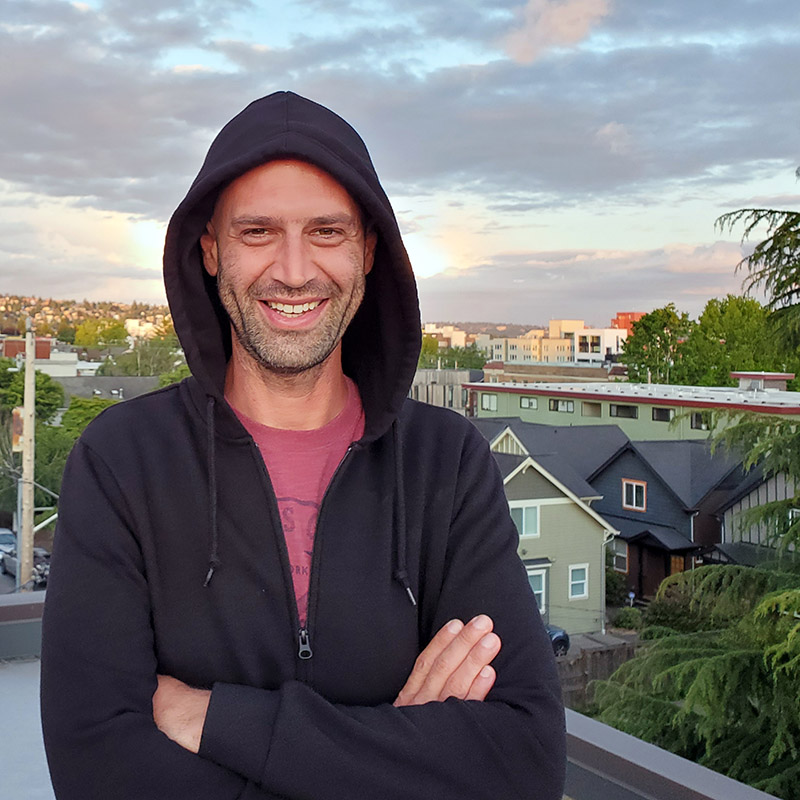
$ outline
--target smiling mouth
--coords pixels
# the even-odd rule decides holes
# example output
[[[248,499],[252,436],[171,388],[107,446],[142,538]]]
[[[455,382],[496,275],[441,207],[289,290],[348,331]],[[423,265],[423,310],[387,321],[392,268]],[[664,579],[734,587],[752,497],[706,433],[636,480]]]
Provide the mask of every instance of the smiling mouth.
[[[295,317],[312,310],[318,307],[322,301],[320,300],[299,304],[294,304],[271,301],[265,301],[269,308],[282,314],[291,317]]]

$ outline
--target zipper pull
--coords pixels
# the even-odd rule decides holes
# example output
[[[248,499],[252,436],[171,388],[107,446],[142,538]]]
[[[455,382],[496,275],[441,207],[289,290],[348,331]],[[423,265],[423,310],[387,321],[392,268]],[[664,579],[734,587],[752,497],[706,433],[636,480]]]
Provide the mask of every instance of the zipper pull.
[[[302,660],[307,660],[311,658],[313,654],[310,645],[309,631],[305,628],[301,628],[299,631],[299,644],[298,657]]]

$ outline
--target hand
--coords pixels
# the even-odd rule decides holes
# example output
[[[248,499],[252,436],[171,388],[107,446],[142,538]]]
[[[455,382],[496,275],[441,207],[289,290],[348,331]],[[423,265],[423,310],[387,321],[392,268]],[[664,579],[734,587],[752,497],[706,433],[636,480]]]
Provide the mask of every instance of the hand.
[[[211,695],[211,691],[195,689],[170,676],[158,675],[158,687],[153,696],[153,714],[157,727],[174,742],[194,753],[198,752],[206,715]]]
[[[501,649],[501,639],[492,631],[493,622],[487,615],[478,615],[465,626],[460,620],[453,620],[444,625],[418,657],[407,681],[394,703],[395,707],[418,705],[433,701],[443,701],[450,697],[466,700],[484,700],[496,680],[495,670],[489,665]]]

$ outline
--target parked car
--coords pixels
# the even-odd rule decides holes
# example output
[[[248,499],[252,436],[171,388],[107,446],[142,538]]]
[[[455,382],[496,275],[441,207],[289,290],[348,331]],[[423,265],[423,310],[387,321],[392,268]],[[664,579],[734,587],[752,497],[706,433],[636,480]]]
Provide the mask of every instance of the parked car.
[[[49,576],[50,558],[50,552],[43,548],[39,547],[33,547],[33,563],[34,567],[33,580],[35,586],[46,586],[47,580]],[[8,553],[4,553],[0,566],[0,572],[16,576],[19,560],[15,546]]]
[[[550,637],[555,656],[565,656],[569,650],[570,644],[569,636],[564,629],[547,623],[545,626],[547,632]]]
[[[16,547],[16,537],[12,530],[7,528],[0,528],[0,560],[2,560],[2,556]]]

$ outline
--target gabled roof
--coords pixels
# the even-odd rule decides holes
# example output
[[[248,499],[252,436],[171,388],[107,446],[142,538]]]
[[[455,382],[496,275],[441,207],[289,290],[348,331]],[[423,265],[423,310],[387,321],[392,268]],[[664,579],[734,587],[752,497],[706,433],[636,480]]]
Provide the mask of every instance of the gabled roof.
[[[739,474],[733,482],[731,488],[735,487],[741,481],[741,458],[726,449],[721,447],[712,453],[708,440],[681,440],[679,441],[654,441],[636,442],[632,446],[688,509],[695,508],[708,493],[721,486],[730,475],[738,470]]]
[[[519,472],[529,468],[534,469],[575,504],[581,510],[599,524],[602,530],[609,534],[616,534],[617,530],[603,517],[573,492],[533,457],[523,457],[519,465],[504,478],[504,484],[509,483]],[[518,456],[506,456],[506,458],[521,458]],[[502,456],[505,454],[495,454],[495,458]]]
[[[585,500],[591,498],[598,498],[602,496],[574,470],[572,466],[557,454],[538,455],[531,456],[539,464],[568,488],[578,497]]]
[[[531,455],[556,454],[571,465],[572,469],[585,480],[599,467],[629,443],[629,437],[616,425],[554,426],[523,422],[515,418],[511,425],[512,429]]]
[[[657,525],[643,520],[635,520],[608,514],[603,514],[605,519],[619,530],[620,537],[629,543],[642,542],[670,552],[685,552],[701,548],[673,527]]]
[[[526,460],[526,456],[515,455],[493,452],[493,455],[500,469],[501,474],[504,480],[512,473]]]
[[[517,417],[496,417],[492,418],[470,418],[472,422],[491,444],[508,426],[531,456],[557,455],[572,468],[574,473],[584,480],[610,459],[630,441],[626,434],[616,425],[566,426],[555,426],[526,422]]]

